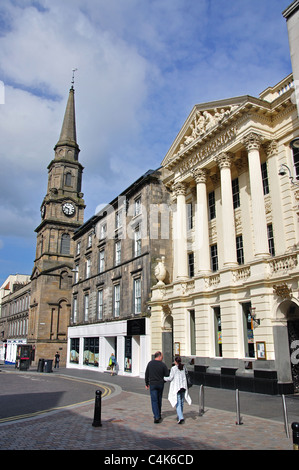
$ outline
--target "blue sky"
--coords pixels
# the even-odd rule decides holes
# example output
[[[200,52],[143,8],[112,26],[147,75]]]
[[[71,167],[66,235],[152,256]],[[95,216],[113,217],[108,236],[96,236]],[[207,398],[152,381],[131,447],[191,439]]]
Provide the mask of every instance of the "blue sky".
[[[198,103],[247,94],[256,96],[267,87],[275,84],[291,72],[291,66],[286,23],[281,12],[290,4],[290,0],[167,0],[3,0],[0,4],[0,79],[5,85],[5,103],[0,106],[0,286],[9,274],[31,274],[35,255],[36,229],[40,221],[40,206],[47,189],[47,166],[54,156],[53,148],[58,140],[71,81],[72,69],[77,68],[75,76],[77,135],[80,150],[80,160],[85,168],[83,176],[83,191],[86,205],[85,220],[93,215],[98,205],[108,203],[143,173],[159,166],[192,108]]]

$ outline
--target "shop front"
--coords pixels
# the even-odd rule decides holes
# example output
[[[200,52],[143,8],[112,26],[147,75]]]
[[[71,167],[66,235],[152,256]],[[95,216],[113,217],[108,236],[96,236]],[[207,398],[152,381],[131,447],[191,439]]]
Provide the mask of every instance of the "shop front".
[[[144,377],[146,366],[150,358],[150,345],[149,322],[148,318],[126,320],[89,325],[84,325],[69,327],[68,332],[68,349],[67,368],[74,368],[98,370],[100,372],[106,372],[112,352],[116,358],[116,373],[123,375],[127,375]]]
[[[8,339],[6,345],[6,351],[5,364],[16,364],[18,353],[18,346],[23,345],[27,343],[27,339]]]

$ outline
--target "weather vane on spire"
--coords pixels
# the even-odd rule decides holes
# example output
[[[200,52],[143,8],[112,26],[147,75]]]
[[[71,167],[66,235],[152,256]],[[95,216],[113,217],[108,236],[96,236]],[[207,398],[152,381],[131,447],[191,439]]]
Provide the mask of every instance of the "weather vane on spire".
[[[79,69],[75,68],[73,69],[72,70],[72,82],[71,80],[72,87],[73,89],[74,81],[74,76],[75,72]]]

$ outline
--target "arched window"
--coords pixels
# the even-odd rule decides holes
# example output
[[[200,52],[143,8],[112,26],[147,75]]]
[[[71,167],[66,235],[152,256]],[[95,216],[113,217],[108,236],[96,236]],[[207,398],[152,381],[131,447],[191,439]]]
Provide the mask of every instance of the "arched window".
[[[60,250],[61,254],[70,254],[70,235],[68,234],[63,234],[61,238],[61,248]]]

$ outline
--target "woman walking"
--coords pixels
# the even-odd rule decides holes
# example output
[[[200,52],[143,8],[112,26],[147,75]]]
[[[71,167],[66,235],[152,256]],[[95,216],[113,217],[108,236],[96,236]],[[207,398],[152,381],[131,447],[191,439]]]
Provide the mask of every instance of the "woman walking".
[[[169,390],[168,399],[173,407],[176,406],[178,424],[184,423],[183,410],[184,401],[185,399],[190,406],[192,402],[188,392],[187,382],[186,375],[186,371],[184,366],[181,362],[181,357],[177,356],[175,359],[175,365],[171,369],[169,377],[164,377],[164,381],[171,381]]]

